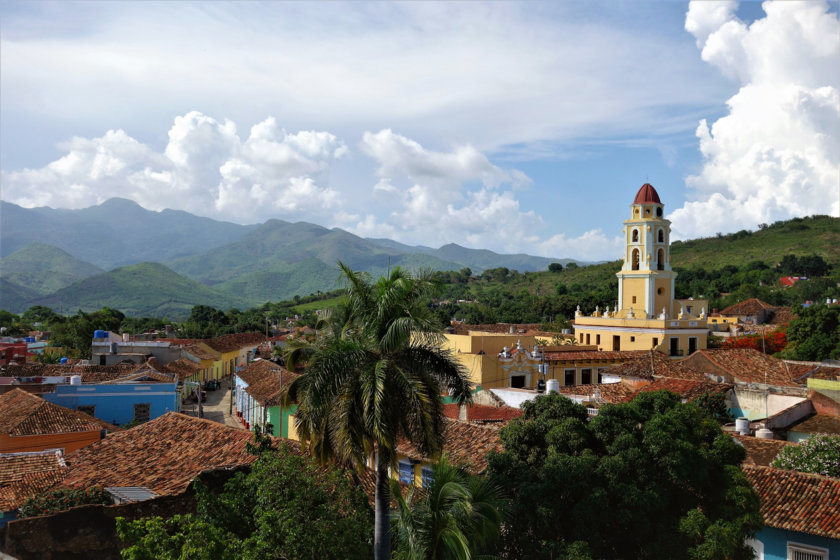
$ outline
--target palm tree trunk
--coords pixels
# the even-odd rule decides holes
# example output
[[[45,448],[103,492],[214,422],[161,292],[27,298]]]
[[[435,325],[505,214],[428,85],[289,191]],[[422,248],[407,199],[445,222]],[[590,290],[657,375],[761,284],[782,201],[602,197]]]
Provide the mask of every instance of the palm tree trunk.
[[[375,517],[374,540],[374,556],[375,560],[386,560],[390,559],[390,495],[388,469],[388,463],[383,454],[377,452],[376,459]]]

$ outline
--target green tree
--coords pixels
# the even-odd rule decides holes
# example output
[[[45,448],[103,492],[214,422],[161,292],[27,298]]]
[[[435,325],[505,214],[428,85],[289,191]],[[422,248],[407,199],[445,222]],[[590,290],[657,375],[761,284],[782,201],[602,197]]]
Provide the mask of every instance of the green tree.
[[[512,510],[504,527],[501,554],[508,558],[553,558],[668,559],[745,559],[753,557],[744,541],[762,527],[759,501],[739,467],[745,452],[694,404],[683,404],[674,393],[653,392],[640,394],[632,402],[601,407],[598,416],[588,422],[586,408],[556,394],[541,396],[523,405],[524,415],[501,430],[504,452],[489,456],[489,476],[512,494]]]
[[[53,324],[51,335],[51,344],[75,350],[83,358],[91,358],[91,345],[94,331],[98,329],[110,331],[119,332],[121,323],[125,316],[120,311],[103,306],[101,310],[91,313],[86,313],[81,310],[61,323]]]
[[[20,509],[20,518],[51,514],[81,505],[99,504],[108,505],[112,503],[111,495],[98,485],[83,490],[73,489],[63,489],[46,492],[28,498]]]
[[[807,440],[795,446],[791,445],[783,448],[772,463],[773,467],[823,475],[833,477],[840,477],[840,437],[833,435],[817,434],[812,436]]]
[[[564,266],[560,263],[550,263],[548,266],[548,270],[553,273],[558,273],[562,271]]]
[[[132,521],[118,520],[118,534],[126,544],[121,554],[125,560],[218,560],[337,559],[370,557],[372,550],[370,538],[374,517],[364,492],[341,471],[328,467],[320,467],[309,458],[271,449],[257,442],[256,450],[260,455],[249,473],[238,473],[230,479],[217,497],[199,482],[195,483],[198,514],[181,516],[166,520],[155,518]]]
[[[840,358],[840,307],[820,304],[806,308],[802,307],[796,311],[796,315],[789,324],[787,331],[787,341],[788,345],[782,353],[783,357],[791,359],[813,361],[819,361],[830,358]]]
[[[471,475],[461,468],[451,464],[443,454],[438,463],[432,467],[432,479],[427,487],[420,489],[412,488],[406,497],[402,496],[399,483],[392,479],[392,491],[398,504],[391,522],[391,529],[395,544],[394,560],[412,560],[469,559],[483,553],[498,540],[506,504],[500,489],[486,478]]]
[[[465,371],[450,353],[440,349],[440,329],[428,305],[437,287],[426,274],[414,277],[399,268],[393,269],[388,276],[372,282],[366,274],[353,271],[343,263],[338,263],[347,285],[347,314],[340,336],[331,336],[316,345],[308,357],[305,372],[287,387],[284,396],[285,403],[298,402],[296,417],[298,433],[321,461],[334,460],[352,462],[361,469],[374,454],[376,475],[374,550],[376,559],[382,560],[391,556],[388,525],[390,490],[388,479],[389,467],[396,467],[396,441],[404,436],[425,456],[435,456],[440,451],[443,423],[441,393],[448,392],[459,404],[471,401],[470,385]]]

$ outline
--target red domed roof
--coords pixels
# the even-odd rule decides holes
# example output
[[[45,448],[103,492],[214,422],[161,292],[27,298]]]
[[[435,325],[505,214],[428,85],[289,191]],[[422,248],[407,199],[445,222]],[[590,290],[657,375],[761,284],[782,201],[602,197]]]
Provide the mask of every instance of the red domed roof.
[[[654,203],[661,204],[659,196],[657,192],[651,184],[645,183],[638,191],[634,200],[633,204],[641,204]]]

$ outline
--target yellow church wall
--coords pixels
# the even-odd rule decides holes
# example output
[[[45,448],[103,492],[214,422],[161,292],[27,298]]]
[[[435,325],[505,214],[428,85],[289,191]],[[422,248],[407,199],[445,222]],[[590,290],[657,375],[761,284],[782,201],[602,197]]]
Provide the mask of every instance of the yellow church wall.
[[[640,310],[644,311],[647,296],[645,286],[645,278],[630,278],[624,277],[622,285],[622,295],[624,308],[628,309],[633,306],[635,313]]]
[[[670,316],[676,312],[671,309],[672,304],[671,283],[671,278],[657,278],[654,282],[654,315],[659,314],[664,307]]]
[[[509,334],[481,333],[471,333],[465,335],[445,334],[442,348],[451,350],[455,353],[461,353],[478,354],[481,350],[486,354],[497,354],[501,352],[505,346],[512,348],[516,346],[517,342],[520,342],[524,348],[532,348],[535,343],[535,337],[531,335]]]

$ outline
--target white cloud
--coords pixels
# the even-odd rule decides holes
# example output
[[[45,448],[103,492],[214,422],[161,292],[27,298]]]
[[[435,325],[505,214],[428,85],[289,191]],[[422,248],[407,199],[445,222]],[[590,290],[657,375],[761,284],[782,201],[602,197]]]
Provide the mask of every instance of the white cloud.
[[[449,151],[434,151],[423,147],[420,143],[387,129],[375,133],[365,132],[360,149],[376,161],[379,180],[372,190],[383,204],[378,215],[367,214],[363,220],[348,227],[359,235],[381,237],[385,234],[408,243],[419,243],[436,246],[454,242],[471,247],[493,247],[499,250],[523,252],[531,249],[538,240],[537,231],[544,227],[543,219],[533,211],[522,211],[513,191],[530,185],[531,180],[522,171],[501,168],[491,163],[485,155],[471,145],[456,145]]]
[[[237,134],[235,124],[229,120],[222,122],[194,111],[176,118],[169,132],[169,141],[163,153],[158,153],[119,130],[109,131],[101,137],[92,139],[74,138],[60,147],[66,154],[42,168],[3,173],[4,199],[25,206],[48,206],[78,208],[97,204],[111,197],[127,197],[150,209],[171,208],[233,221],[264,220],[271,217],[325,217],[342,204],[339,192],[318,182],[332,162],[346,153],[346,146],[334,136],[326,132],[301,131],[292,135],[281,129],[271,117],[252,127],[249,137],[243,143]]]
[[[755,227],[759,223],[812,214],[840,215],[840,71],[840,23],[824,2],[766,2],[762,5],[767,15],[748,26],[736,18],[731,4],[725,6],[707,2],[691,3],[686,19],[686,28],[696,36],[703,59],[741,83],[741,89],[727,101],[729,113],[709,126],[704,119],[696,130],[704,160],[702,171],[685,179],[694,197],[670,216],[676,237],[684,238]]]
[[[588,261],[600,259],[607,260],[614,260],[622,258],[625,242],[622,236],[608,237],[601,228],[588,231],[577,237],[567,238],[566,234],[557,234],[539,244],[541,255],[550,256],[561,255],[565,257]]]

